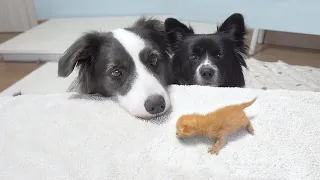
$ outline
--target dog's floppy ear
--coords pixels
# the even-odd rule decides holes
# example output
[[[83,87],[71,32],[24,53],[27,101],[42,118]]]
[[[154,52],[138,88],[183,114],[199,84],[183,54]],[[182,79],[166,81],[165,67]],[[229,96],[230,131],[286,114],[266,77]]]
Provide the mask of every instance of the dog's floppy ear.
[[[70,75],[74,69],[75,65],[88,65],[92,64],[98,53],[101,43],[102,40],[101,35],[99,32],[92,31],[83,35],[83,36],[77,39],[65,52],[60,59],[58,65],[58,76],[61,77],[66,77]]]
[[[169,39],[169,40],[171,44],[175,44],[181,41],[186,35],[190,34],[194,34],[194,32],[191,26],[187,27],[187,26],[176,19],[174,18],[167,18],[165,21],[165,30]]]
[[[235,13],[234,13],[225,20],[223,24],[219,27],[218,26],[217,32],[219,33],[223,33],[228,35],[233,39],[234,39],[238,48],[240,47],[240,48],[244,46],[245,41],[246,29],[244,19],[242,15],[243,14]]]

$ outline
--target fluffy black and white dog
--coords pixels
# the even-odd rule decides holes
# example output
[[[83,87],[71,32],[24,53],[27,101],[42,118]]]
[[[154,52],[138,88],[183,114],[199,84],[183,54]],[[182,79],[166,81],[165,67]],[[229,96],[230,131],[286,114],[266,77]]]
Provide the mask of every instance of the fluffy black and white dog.
[[[244,58],[247,54],[248,47],[245,43],[245,39],[246,29],[243,16],[241,14],[235,13],[225,20],[222,25],[218,27],[216,32],[211,34],[195,34],[191,26],[188,27],[184,24],[173,18],[169,18],[165,20],[165,28],[172,46],[173,54],[172,67],[175,79],[173,83],[177,84],[192,85],[196,84],[201,85],[224,87],[243,87],[245,83],[244,77],[242,71],[242,66],[247,67]]]
[[[170,48],[164,28],[163,22],[153,19],[147,19],[143,17],[135,22],[131,27],[125,28],[120,28],[106,33],[100,32],[90,32],[85,34],[69,47],[59,61],[58,74],[61,77],[66,77],[70,75],[76,66],[79,68],[78,76],[76,82],[77,88],[81,93],[90,94],[98,94],[107,97],[111,97],[117,100],[121,106],[134,116],[144,118],[148,118],[165,113],[170,106],[170,99],[166,90],[170,77],[170,59],[169,54]]]

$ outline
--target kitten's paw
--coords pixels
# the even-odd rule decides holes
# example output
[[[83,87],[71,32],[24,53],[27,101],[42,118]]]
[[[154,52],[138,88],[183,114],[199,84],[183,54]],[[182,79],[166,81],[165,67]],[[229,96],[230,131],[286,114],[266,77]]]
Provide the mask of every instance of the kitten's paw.
[[[218,155],[219,153],[219,149],[214,147],[210,147],[212,148],[208,148],[208,153],[213,154],[214,154]]]
[[[249,124],[246,128],[247,131],[252,135],[254,135],[254,130],[251,124]]]
[[[254,135],[254,130],[248,132],[252,135]]]
[[[254,129],[252,127],[250,128],[251,127],[247,128],[247,131],[250,133],[248,134],[254,135]]]

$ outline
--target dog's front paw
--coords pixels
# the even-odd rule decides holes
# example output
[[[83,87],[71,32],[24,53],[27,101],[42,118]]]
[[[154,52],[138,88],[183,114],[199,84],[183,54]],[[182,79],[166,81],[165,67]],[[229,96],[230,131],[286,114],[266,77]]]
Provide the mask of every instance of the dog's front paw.
[[[208,148],[208,153],[213,154],[214,154],[218,155],[219,153],[219,149],[215,147],[210,147],[212,148]]]

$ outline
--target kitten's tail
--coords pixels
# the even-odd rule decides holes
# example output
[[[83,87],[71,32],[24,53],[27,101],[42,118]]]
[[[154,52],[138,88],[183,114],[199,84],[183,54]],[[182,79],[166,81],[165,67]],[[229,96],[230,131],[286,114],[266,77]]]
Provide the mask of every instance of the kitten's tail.
[[[240,104],[239,106],[243,109],[250,106],[256,101],[257,97],[252,100],[251,101]]]

